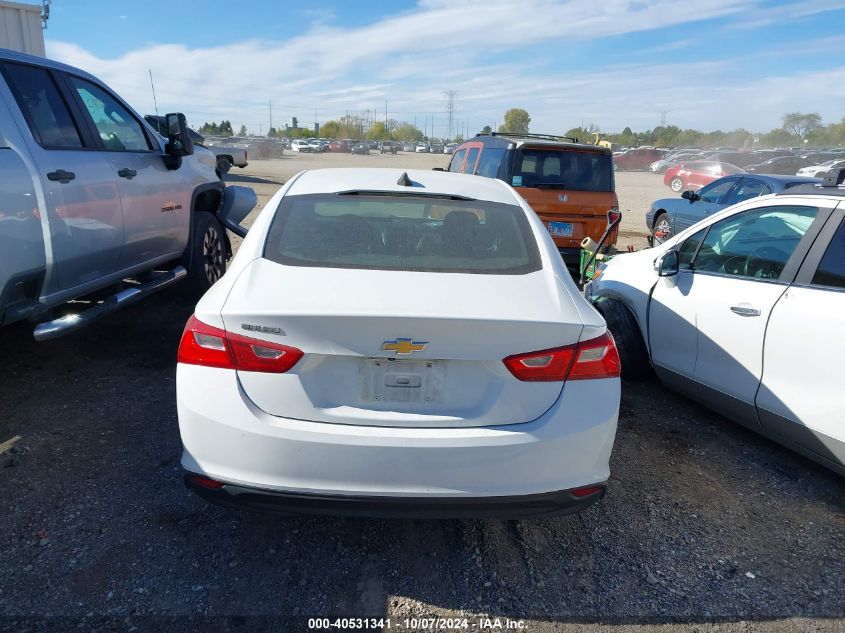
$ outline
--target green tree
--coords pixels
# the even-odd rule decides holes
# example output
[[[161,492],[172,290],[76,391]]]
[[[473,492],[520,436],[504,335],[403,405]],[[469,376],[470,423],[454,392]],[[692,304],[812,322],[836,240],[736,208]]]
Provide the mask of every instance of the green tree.
[[[760,135],[760,146],[765,147],[788,147],[796,143],[796,137],[793,133],[781,128],[776,128],[767,133]]]
[[[337,121],[331,120],[327,121],[321,125],[321,136],[332,139],[338,139],[341,126]]]
[[[821,116],[817,113],[808,113],[793,112],[785,114],[782,118],[783,128],[796,136],[803,142],[807,135],[821,127]]]
[[[406,142],[414,142],[422,140],[423,136],[423,132],[413,125],[409,123],[401,123],[392,131],[392,136],[394,140]]]
[[[383,122],[378,121],[373,123],[372,123],[366,133],[366,138],[370,140],[385,140],[389,138],[389,135]]]
[[[519,134],[523,134],[528,133],[531,119],[527,111],[520,108],[511,108],[504,113],[504,123],[499,128],[499,132],[509,132]]]
[[[246,136],[247,134],[247,130],[246,126],[242,124],[239,130],[238,135],[239,136]]]
[[[486,134],[490,134],[492,131],[492,127],[488,125],[486,125],[482,128],[481,133]]]

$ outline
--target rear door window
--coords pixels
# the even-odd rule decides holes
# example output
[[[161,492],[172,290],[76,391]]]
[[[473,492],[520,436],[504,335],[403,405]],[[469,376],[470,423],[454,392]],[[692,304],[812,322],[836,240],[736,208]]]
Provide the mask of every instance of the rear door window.
[[[838,288],[845,288],[845,220],[843,220],[834,236],[825,253],[811,282],[814,285],[826,286]]]
[[[285,197],[278,208],[265,245],[264,257],[283,265],[339,268],[516,275],[533,272],[541,268],[538,248],[523,210],[520,206],[482,201],[465,201],[418,195],[362,195],[321,194]]]
[[[60,149],[81,148],[83,143],[67,106],[51,76],[46,69],[16,64],[7,64],[3,69],[13,94],[36,141],[43,147]]]
[[[526,148],[516,152],[512,181],[513,186],[575,190],[582,191],[612,192],[612,160],[610,155],[591,151]]]

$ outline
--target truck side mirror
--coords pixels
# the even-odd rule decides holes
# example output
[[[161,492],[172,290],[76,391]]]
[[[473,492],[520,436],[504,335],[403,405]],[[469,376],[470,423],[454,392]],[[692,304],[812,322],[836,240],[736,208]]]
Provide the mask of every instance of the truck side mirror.
[[[165,116],[166,121],[167,135],[168,141],[165,146],[166,164],[169,169],[178,169],[181,164],[181,157],[194,154],[194,147],[193,142],[190,136],[185,116],[181,113],[170,113]]]
[[[678,252],[674,250],[668,250],[659,259],[656,266],[659,277],[667,277],[677,275],[679,272],[679,261]]]

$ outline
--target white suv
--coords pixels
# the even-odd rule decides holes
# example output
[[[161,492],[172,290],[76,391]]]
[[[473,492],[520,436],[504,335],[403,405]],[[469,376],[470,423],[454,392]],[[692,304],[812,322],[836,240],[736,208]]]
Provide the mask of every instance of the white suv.
[[[614,258],[585,289],[585,294],[606,319],[619,347],[624,377],[636,377],[652,366],[663,383],[845,475],[845,407],[839,363],[845,355],[845,336],[841,333],[845,311],[845,188],[845,169],[830,174],[821,185],[802,185],[781,194],[761,197],[730,207],[693,226],[655,248]]]

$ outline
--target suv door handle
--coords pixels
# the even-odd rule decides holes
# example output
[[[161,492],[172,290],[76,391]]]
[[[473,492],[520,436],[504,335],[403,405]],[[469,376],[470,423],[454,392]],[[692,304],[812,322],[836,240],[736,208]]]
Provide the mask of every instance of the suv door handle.
[[[755,317],[761,315],[761,310],[748,306],[741,305],[739,306],[733,306],[729,309],[736,314],[745,317]]]
[[[56,181],[65,184],[76,178],[74,172],[70,172],[60,169],[55,171],[47,173],[47,178],[51,181]]]
[[[132,169],[127,168],[123,168],[117,172],[118,176],[123,178],[130,179],[130,180],[137,175],[137,171]]]

